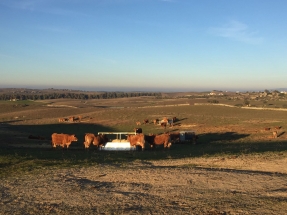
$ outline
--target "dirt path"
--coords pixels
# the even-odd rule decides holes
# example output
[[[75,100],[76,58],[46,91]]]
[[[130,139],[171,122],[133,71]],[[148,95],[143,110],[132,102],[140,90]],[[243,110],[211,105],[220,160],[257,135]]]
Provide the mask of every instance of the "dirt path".
[[[78,168],[57,170],[45,169],[37,174],[28,174],[18,178],[7,178],[2,180],[0,184],[0,196],[1,200],[0,207],[0,214],[100,214],[227,214],[287,214],[287,172],[267,171],[257,168],[257,170],[245,168],[245,170],[232,170],[228,168],[223,169],[213,168],[193,167],[191,159],[179,160],[148,162],[138,161],[126,166],[113,166],[101,165],[84,168]]]

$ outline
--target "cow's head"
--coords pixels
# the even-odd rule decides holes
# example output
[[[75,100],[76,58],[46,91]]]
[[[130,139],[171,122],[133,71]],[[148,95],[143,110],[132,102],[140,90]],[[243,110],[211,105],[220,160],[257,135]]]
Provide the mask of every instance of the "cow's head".
[[[99,136],[95,135],[95,136],[93,140],[93,145],[98,146],[100,142],[100,140]]]
[[[72,136],[71,140],[72,138],[72,141],[78,141],[77,136],[76,138],[75,134],[71,135]]]

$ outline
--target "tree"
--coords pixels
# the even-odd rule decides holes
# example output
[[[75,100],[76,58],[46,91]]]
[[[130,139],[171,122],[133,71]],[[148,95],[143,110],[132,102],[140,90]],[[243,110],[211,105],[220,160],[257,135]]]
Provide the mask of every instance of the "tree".
[[[250,101],[248,99],[244,99],[244,105],[249,106],[250,106]]]

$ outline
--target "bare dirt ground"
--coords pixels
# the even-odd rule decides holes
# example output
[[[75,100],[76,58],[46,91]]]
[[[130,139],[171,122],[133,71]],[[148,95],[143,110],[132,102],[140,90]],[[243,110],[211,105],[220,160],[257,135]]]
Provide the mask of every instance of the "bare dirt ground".
[[[109,165],[100,165],[83,168],[82,167],[57,170],[49,169],[43,169],[37,174],[27,174],[20,177],[12,177],[3,179],[0,184],[0,196],[1,200],[0,207],[0,214],[208,214],[212,215],[221,214],[287,214],[287,159],[278,157],[278,160],[259,159],[251,157],[236,157],[221,159],[200,158],[145,162],[137,161],[125,166]]]

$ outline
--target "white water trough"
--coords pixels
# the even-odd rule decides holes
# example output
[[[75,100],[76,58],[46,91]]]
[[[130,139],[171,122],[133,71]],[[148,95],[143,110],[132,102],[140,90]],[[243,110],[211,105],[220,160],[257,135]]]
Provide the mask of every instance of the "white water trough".
[[[136,147],[134,147],[130,146],[130,142],[126,139],[126,135],[131,134],[137,134],[134,132],[98,132],[98,134],[104,134],[108,136],[110,141],[106,143],[103,147],[99,148],[100,150],[113,151],[127,151],[136,150]],[[109,137],[112,136],[112,138]]]

